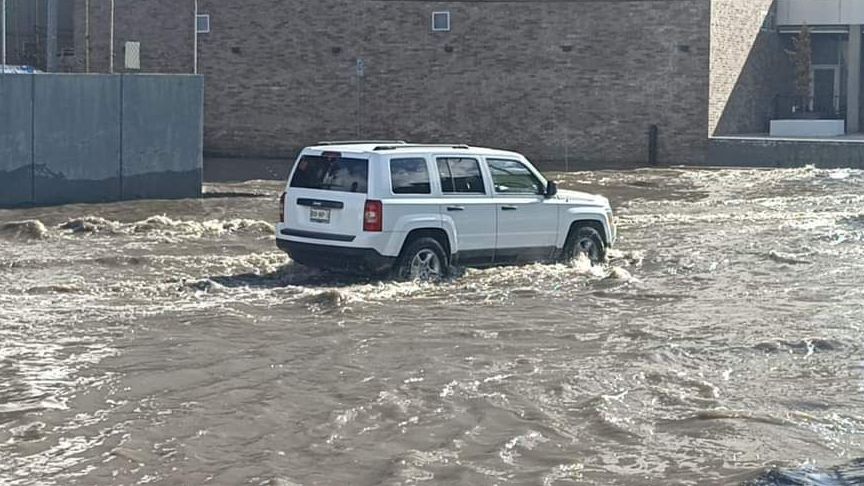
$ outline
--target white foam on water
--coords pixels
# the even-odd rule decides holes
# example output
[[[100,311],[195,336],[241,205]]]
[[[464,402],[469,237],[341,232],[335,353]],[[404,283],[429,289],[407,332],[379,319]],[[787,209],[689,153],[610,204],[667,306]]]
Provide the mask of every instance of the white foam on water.
[[[550,441],[539,432],[532,430],[524,434],[516,436],[506,442],[498,451],[499,458],[506,464],[511,466],[516,464],[516,460],[521,456],[520,449],[524,451],[531,451],[540,444]]]
[[[25,220],[23,221],[16,221],[0,223],[0,237],[19,239],[32,239],[37,240],[49,238],[49,230],[40,220]]]
[[[45,239],[50,237],[65,238],[88,235],[97,236],[135,235],[158,236],[168,236],[186,238],[201,238],[207,236],[218,236],[234,234],[243,234],[269,236],[274,235],[274,226],[266,221],[238,218],[223,220],[209,220],[201,221],[173,219],[164,215],[151,216],[143,220],[125,223],[96,216],[88,215],[71,219],[50,228],[38,220],[13,221],[0,224],[0,236],[35,239]]]
[[[567,464],[561,464],[557,466],[550,472],[544,475],[543,480],[543,486],[552,486],[560,481],[569,482],[582,480],[583,478],[582,472],[584,468],[584,465],[579,463],[571,463]]]

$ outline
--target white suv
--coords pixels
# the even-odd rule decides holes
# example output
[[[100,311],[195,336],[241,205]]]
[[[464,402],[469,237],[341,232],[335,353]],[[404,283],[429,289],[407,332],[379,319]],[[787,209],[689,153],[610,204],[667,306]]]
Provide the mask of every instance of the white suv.
[[[401,142],[324,142],[301,151],[281,199],[281,219],[276,232],[278,246],[300,264],[334,270],[362,270],[375,273],[394,271],[397,278],[435,280],[447,275],[452,265],[483,266],[544,261],[568,260],[582,253],[594,262],[602,261],[617,236],[608,199],[581,192],[558,190],[554,181],[548,181],[519,153],[458,145],[420,145]]]

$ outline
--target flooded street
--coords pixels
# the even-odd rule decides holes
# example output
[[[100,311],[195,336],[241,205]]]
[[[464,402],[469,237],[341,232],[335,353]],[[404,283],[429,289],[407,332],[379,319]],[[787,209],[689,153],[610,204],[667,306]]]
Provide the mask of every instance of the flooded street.
[[[0,485],[48,484],[395,485],[739,484],[750,480],[779,485],[795,471],[810,471],[830,485],[831,468],[864,456],[864,171],[804,169],[781,170],[650,170],[557,174],[563,188],[600,192],[610,198],[619,218],[619,242],[608,265],[542,265],[472,270],[440,286],[371,281],[322,274],[295,264],[275,248],[273,229],[282,182],[210,183],[202,200],[131,202],[0,211]]]

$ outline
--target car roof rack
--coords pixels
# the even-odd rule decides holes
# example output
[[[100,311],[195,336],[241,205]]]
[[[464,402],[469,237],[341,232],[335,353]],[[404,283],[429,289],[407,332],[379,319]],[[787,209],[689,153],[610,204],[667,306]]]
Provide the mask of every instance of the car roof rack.
[[[381,151],[394,149],[407,148],[442,148],[465,149],[469,149],[470,145],[463,144],[406,144],[402,144],[394,145],[383,145],[374,147],[373,151]]]
[[[351,140],[347,141],[321,141],[316,144],[322,146],[335,145],[350,145],[373,144],[385,144],[406,145],[407,142],[400,140]]]

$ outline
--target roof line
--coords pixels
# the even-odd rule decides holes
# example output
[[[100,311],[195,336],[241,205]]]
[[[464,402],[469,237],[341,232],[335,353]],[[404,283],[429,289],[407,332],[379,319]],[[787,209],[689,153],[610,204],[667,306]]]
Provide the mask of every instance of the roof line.
[[[398,144],[403,145],[408,144],[402,140],[350,140],[348,141],[321,141],[316,144],[320,146],[337,145],[353,145],[376,144]]]
[[[375,151],[379,151],[396,149],[405,148],[442,148],[465,149],[470,149],[471,147],[466,144],[403,144],[401,145],[387,145],[377,146],[372,149]]]

